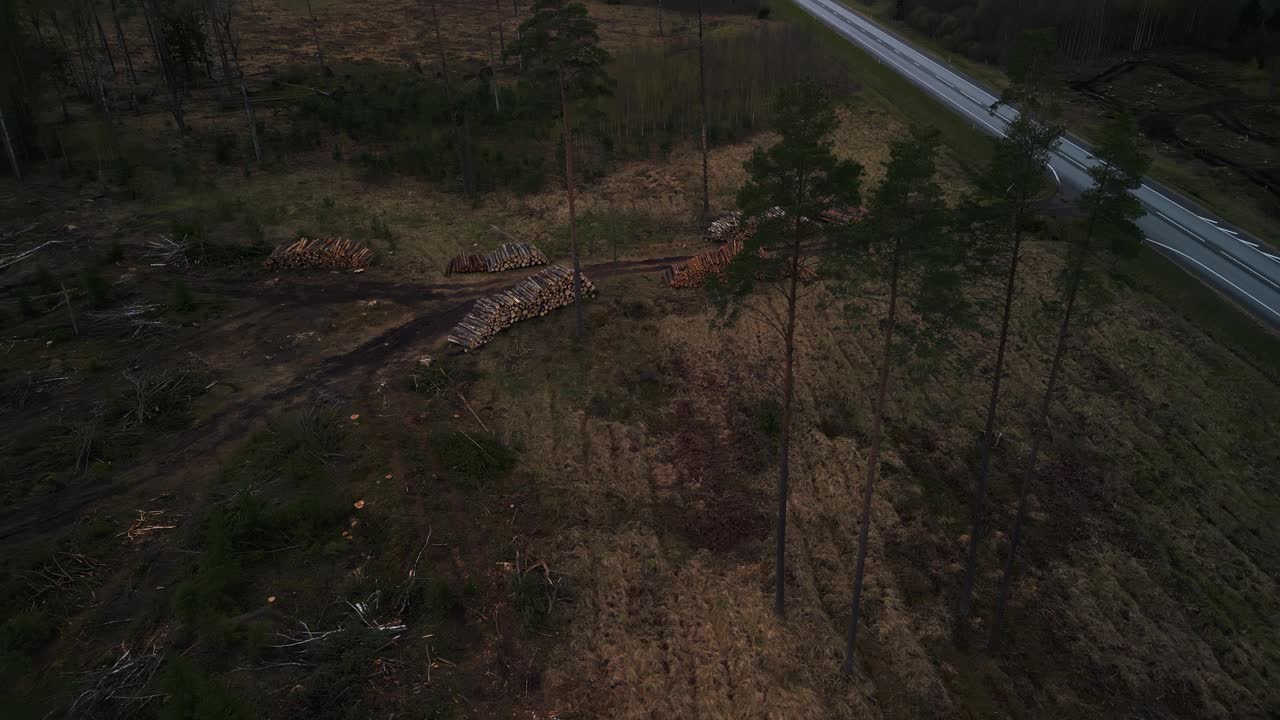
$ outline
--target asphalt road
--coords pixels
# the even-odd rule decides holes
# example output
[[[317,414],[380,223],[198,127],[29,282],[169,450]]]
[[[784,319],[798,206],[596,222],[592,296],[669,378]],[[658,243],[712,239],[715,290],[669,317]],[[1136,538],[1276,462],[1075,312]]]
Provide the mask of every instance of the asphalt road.
[[[1152,247],[1211,284],[1272,325],[1280,328],[1280,253],[1167,188],[1148,179],[1135,193],[1148,213],[1137,223]],[[927,92],[989,134],[1003,136],[1006,125],[1018,116],[1014,109],[1002,105],[994,114],[988,109],[999,98],[991,90],[834,0],[794,0],[797,5]],[[1050,160],[1049,168],[1067,193],[1077,195],[1093,183],[1085,170],[1096,163],[1087,145],[1067,134]]]

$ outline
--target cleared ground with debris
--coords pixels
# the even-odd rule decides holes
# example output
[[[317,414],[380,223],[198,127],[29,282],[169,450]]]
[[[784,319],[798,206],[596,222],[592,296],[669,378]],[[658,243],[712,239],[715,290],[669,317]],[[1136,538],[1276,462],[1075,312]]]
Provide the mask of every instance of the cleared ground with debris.
[[[600,292],[587,305],[587,338],[573,343],[571,309],[516,324],[473,353],[446,353],[445,336],[479,298],[510,287],[539,268],[445,276],[450,259],[516,239],[536,244],[554,264],[567,260],[566,205],[561,190],[491,192],[475,203],[424,178],[373,179],[351,159],[370,144],[335,133],[261,171],[215,161],[212,137],[239,118],[211,112],[189,167],[142,166],[132,187],[98,179],[2,187],[4,254],[55,241],[5,282],[1,543],[5,717],[162,715],[192,698],[240,698],[264,717],[932,717],[1155,714],[1183,717],[1262,717],[1276,712],[1280,549],[1280,359],[1275,340],[1153,254],[1121,267],[1067,363],[1015,595],[1008,652],[996,660],[953,646],[948,625],[958,584],[992,340],[964,335],[941,373],[927,382],[903,375],[895,389],[882,482],[876,489],[858,676],[848,683],[837,676],[848,605],[878,327],[851,322],[820,284],[802,305],[786,623],[770,615],[777,411],[769,386],[780,364],[766,330],[746,320],[725,326],[699,290],[666,288],[662,271],[709,247],[702,237],[700,156],[692,139],[660,157],[624,161],[583,186],[578,205],[584,269]],[[1013,338],[983,567],[993,571],[1003,555],[1032,409],[1041,389],[1061,249],[1052,222],[1032,241]],[[919,118],[893,108],[869,81],[845,100],[837,149],[879,176],[889,140]],[[370,58],[399,64],[417,29],[363,24],[346,5],[319,2],[334,62]],[[264,271],[261,263],[279,243],[330,235],[351,238],[374,252],[364,272]],[[716,144],[710,159],[712,214],[730,211],[749,150],[772,136]],[[294,33],[305,4],[256,2],[264,34],[245,33],[245,57]],[[589,5],[617,48],[631,32],[653,41],[655,7]],[[451,49],[484,60],[483,33],[461,6],[443,6]],[[946,152],[943,179],[953,197],[964,186],[967,153]],[[978,582],[979,619],[990,610],[995,577]],[[142,142],[159,112],[126,127]],[[16,304],[21,287],[39,314],[25,320]],[[669,12],[666,29],[688,27],[689,18]],[[74,291],[75,327],[59,298]],[[409,17],[412,3],[382,3]]]

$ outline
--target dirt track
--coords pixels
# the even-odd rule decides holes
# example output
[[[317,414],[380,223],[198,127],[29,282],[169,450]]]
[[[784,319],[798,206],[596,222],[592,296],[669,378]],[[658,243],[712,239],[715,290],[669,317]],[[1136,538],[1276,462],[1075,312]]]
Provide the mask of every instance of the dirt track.
[[[160,479],[191,476],[193,467],[203,471],[212,468],[222,446],[239,441],[255,422],[316,398],[364,398],[376,391],[375,370],[403,361],[412,349],[422,350],[439,342],[450,327],[464,316],[476,299],[515,283],[517,273],[487,276],[474,282],[423,283],[365,274],[344,276],[344,282],[335,283],[330,274],[274,278],[253,288],[254,307],[221,320],[206,331],[212,334],[266,308],[321,309],[381,296],[415,309],[431,306],[406,322],[367,339],[353,350],[328,356],[299,369],[288,382],[266,392],[232,400],[199,425],[161,441],[151,458],[117,470],[113,479],[94,483],[77,483],[55,495],[36,498],[0,513],[0,541],[15,542],[71,524],[88,505],[145,489]],[[582,271],[594,279],[656,272],[689,257],[685,254],[586,265]],[[197,287],[229,294],[245,294],[245,284],[222,280],[209,280]],[[167,353],[179,358],[189,345],[179,343]]]

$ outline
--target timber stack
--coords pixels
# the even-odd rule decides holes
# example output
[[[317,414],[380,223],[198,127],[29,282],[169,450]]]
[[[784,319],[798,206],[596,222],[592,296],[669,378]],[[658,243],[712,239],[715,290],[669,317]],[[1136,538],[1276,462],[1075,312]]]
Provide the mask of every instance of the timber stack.
[[[822,211],[818,217],[819,222],[827,224],[845,225],[861,220],[865,214],[865,210],[859,207],[845,206],[847,207],[833,208]]]
[[[263,263],[266,270],[294,269],[357,270],[367,266],[372,254],[369,249],[349,239],[332,237],[326,238],[304,238],[279,245]]]
[[[532,244],[524,242],[510,242],[486,253],[462,253],[451,259],[445,274],[480,272],[495,272],[547,264],[548,260],[544,253]]]
[[[680,288],[698,287],[711,277],[722,277],[725,270],[732,260],[742,251],[744,244],[742,240],[734,238],[728,241],[721,247],[695,255],[685,263],[674,265],[664,272],[664,279],[670,287]]]
[[[468,350],[476,349],[487,343],[499,332],[522,320],[545,315],[553,310],[573,303],[573,270],[562,265],[552,265],[521,282],[511,289],[478,300],[472,310],[448,333],[447,340]],[[583,298],[593,296],[597,290],[584,274],[581,278]]]

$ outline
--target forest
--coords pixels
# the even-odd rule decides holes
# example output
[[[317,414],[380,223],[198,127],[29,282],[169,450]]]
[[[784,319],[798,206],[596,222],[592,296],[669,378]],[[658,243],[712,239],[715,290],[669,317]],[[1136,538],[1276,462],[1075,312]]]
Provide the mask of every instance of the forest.
[[[1199,44],[1213,51],[1275,29],[1269,3],[1241,3],[1196,20],[1194,3],[897,3],[911,26],[981,60],[1003,64],[1021,114],[992,139],[786,1],[342,0],[23,0],[3,5],[0,113],[7,173],[0,175],[0,629],[0,716],[151,719],[562,718],[1268,717],[1278,711],[1279,608],[1280,336],[1144,243],[1134,191],[1162,160],[1143,113],[1112,105],[1089,128],[1096,158],[1087,192],[1069,197],[1044,169],[1067,127],[1072,86],[1023,71],[1042,62],[1005,49],[1030,46],[1059,60]]]
[[[1012,0],[893,0],[893,15],[938,40],[948,48],[995,64],[1004,60],[1013,40],[1020,31],[1031,28],[1050,28],[1055,31],[1058,48],[1064,59],[1091,61],[1103,56],[1178,48],[1194,48],[1221,53],[1235,60],[1253,62],[1272,71],[1280,50],[1280,6],[1268,0],[1227,0],[1221,3],[1204,0],[1072,0],[1064,2],[1016,2]]]

